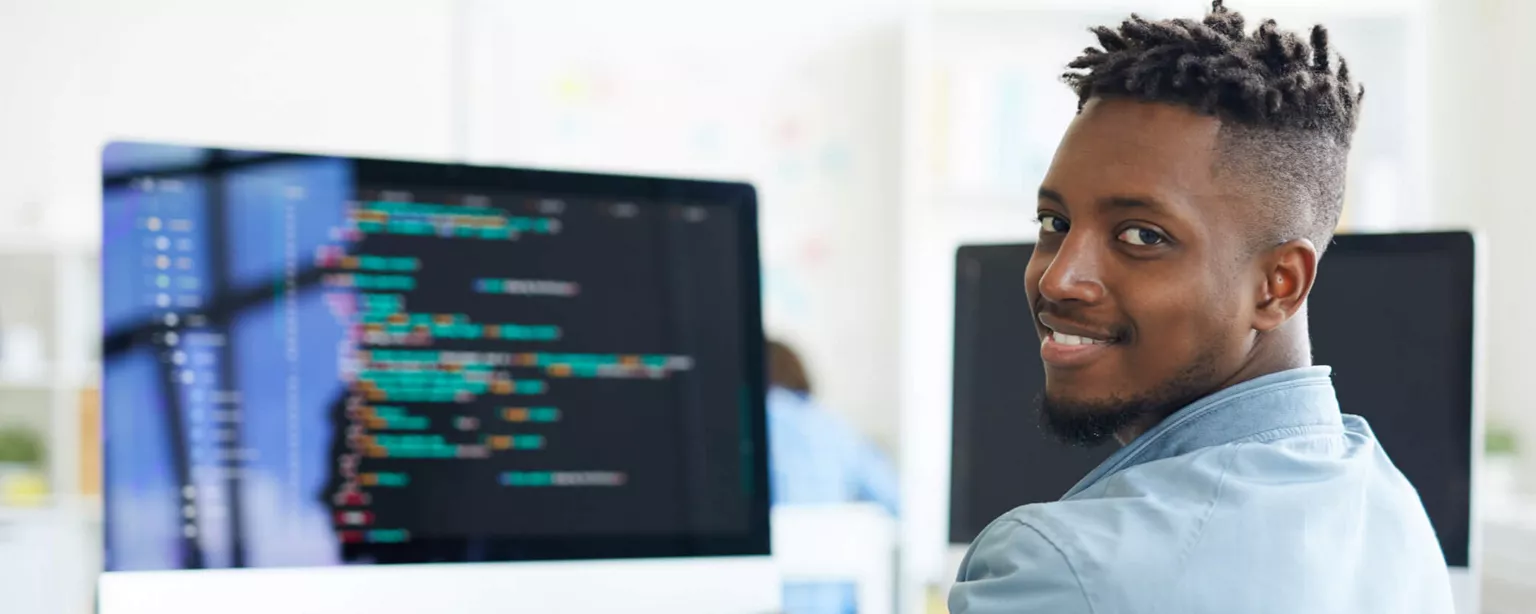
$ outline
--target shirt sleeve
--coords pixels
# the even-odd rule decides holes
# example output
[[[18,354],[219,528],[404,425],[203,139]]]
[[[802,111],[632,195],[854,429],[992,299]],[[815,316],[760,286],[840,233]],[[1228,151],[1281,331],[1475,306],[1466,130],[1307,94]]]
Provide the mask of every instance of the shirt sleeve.
[[[961,566],[958,578],[950,593],[948,603],[951,614],[1090,614],[1093,609],[1070,563],[1060,549],[1036,529],[1017,519],[1005,517],[993,523],[975,541]]]

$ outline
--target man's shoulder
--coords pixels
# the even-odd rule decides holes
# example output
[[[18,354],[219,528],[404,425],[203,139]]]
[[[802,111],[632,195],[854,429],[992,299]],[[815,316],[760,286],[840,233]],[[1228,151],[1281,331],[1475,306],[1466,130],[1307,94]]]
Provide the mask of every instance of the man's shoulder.
[[[1027,505],[991,522],[973,542],[961,565],[956,583],[950,592],[948,605],[951,612],[966,614],[1004,612],[1048,612],[1071,614],[1094,612],[1088,593],[1071,561],[1056,544],[1032,523]]]
[[[1137,595],[1178,578],[1177,544],[1188,531],[1186,522],[1153,505],[1130,498],[1109,499],[1078,499],[1021,506],[996,519],[977,537],[965,558],[950,599],[951,612],[1078,612],[1117,611],[1123,605],[1137,603]],[[981,607],[992,602],[1016,605],[1023,599],[1031,608],[997,608]]]
[[[1014,509],[991,523],[976,539],[972,548],[972,559],[987,555],[1013,557],[1021,556],[1059,558],[1076,574],[1109,572],[1117,565],[1154,557],[1160,558],[1170,550],[1168,542],[1184,531],[1181,525],[1187,525],[1173,511],[1148,502],[1129,498],[1105,499],[1091,498],[1032,504]]]
[[[1189,543],[1196,541],[1209,512],[1219,496],[1218,477],[1192,474],[1188,481],[1169,489],[1158,476],[1138,476],[1134,470],[1123,475],[1112,476],[1095,495],[1024,506],[1011,511],[997,521],[1003,525],[1015,524],[1037,533],[1061,553],[1080,575],[1131,573],[1143,576],[1177,568],[1177,558]]]
[[[963,563],[958,579],[962,592],[966,582],[985,581],[1001,585],[1010,572],[1018,582],[1023,569],[1036,578],[1045,575],[1061,577],[1054,585],[1065,594],[1077,594],[1085,606],[1091,600],[1097,608],[1136,601],[1138,592],[1165,589],[1181,575],[1180,560],[1198,540],[1202,526],[1218,496],[1227,451],[1214,449],[1137,466],[1109,475],[1086,490],[1064,500],[1019,506],[995,520],[977,537]]]

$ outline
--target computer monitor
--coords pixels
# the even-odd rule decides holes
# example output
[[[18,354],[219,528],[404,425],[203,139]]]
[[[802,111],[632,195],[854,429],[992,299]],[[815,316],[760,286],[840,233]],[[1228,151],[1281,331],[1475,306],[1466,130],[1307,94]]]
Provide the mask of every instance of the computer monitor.
[[[765,399],[755,192],[746,184],[499,168],[140,143],[113,143],[103,153],[104,422],[106,569],[101,594],[103,609],[212,607],[198,598],[217,593],[220,610],[247,604],[259,611],[311,611],[332,592],[362,589],[341,603],[349,611],[473,611],[560,611],[630,605],[650,594],[688,611],[761,611],[775,607],[779,589],[769,556]]]
[[[1331,366],[1341,410],[1365,417],[1392,459],[1418,491],[1456,580],[1460,611],[1469,612],[1476,593],[1473,572],[1475,557],[1472,477],[1480,452],[1480,431],[1475,392],[1475,244],[1469,233],[1338,235],[1324,257],[1307,308],[1315,364]],[[1043,372],[1023,282],[1032,244],[963,246],[957,254],[950,542],[956,546],[969,543],[992,520],[1018,505],[1056,500],[1116,448],[1113,444],[1087,449],[1060,445],[1039,430],[1033,400],[1043,388]]]
[[[1036,399],[1044,390],[1044,369],[1039,353],[1040,341],[1032,321],[1023,279],[1033,245],[961,246],[957,256],[955,320],[949,538],[952,544],[969,544],[989,523],[1010,510],[1023,504],[1056,500],[1115,450],[1111,444],[1090,448],[1060,444],[1038,426]]]

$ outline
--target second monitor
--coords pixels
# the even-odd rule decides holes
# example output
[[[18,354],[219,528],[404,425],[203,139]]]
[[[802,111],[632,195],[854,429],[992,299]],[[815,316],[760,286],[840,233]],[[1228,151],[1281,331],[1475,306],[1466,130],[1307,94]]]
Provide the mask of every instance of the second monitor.
[[[1366,418],[1388,454],[1420,494],[1450,567],[1465,575],[1473,566],[1471,478],[1477,452],[1474,404],[1474,246],[1471,234],[1339,235],[1322,260],[1307,309],[1315,364],[1331,366],[1341,410]],[[1056,500],[1118,447],[1111,442],[1095,448],[1070,447],[1053,441],[1037,425],[1034,399],[1044,388],[1039,345],[1023,280],[1034,247],[1030,244],[963,246],[957,256],[950,543],[969,544],[990,521],[1019,505]]]

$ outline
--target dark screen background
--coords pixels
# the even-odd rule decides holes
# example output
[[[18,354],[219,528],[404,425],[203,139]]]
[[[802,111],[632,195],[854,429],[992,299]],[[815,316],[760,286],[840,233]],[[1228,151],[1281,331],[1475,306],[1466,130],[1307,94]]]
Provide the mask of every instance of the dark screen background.
[[[369,254],[422,256],[426,267],[409,299],[409,312],[465,314],[473,321],[559,325],[563,336],[558,341],[452,340],[433,344],[433,349],[470,352],[531,351],[559,353],[688,356],[695,365],[663,381],[636,379],[547,378],[535,369],[512,369],[513,374],[544,378],[548,392],[509,399],[489,399],[448,407],[419,406],[424,413],[444,410],[494,426],[507,405],[560,408],[560,421],[500,430],[544,436],[544,449],[471,460],[365,459],[368,470],[408,472],[417,485],[373,492],[372,510],[423,537],[468,537],[486,535],[618,535],[745,532],[749,516],[740,457],[744,345],[736,265],[738,216],[728,207],[638,202],[619,217],[614,199],[563,198],[560,234],[514,241],[448,240],[430,236],[374,236],[364,242]],[[496,487],[503,471],[623,471],[629,480],[621,487],[525,489]],[[478,278],[578,281],[581,293],[574,297],[494,295],[471,292]],[[509,198],[526,215],[535,215],[541,198]],[[448,200],[450,193],[426,188],[412,193],[432,203]],[[446,424],[432,432],[453,432]]]
[[[1473,274],[1472,243],[1468,234],[1449,233],[1426,235],[1340,235],[1322,261],[1308,309],[1315,364],[1330,366],[1342,411],[1366,418],[1389,456],[1419,492],[1450,566],[1467,565],[1470,512]],[[952,543],[968,543],[992,520],[1018,505],[1056,500],[1116,448],[1112,445],[1088,450],[1057,445],[1038,429],[1033,400],[1043,387],[1038,338],[1032,326],[1023,281],[1032,245],[965,247],[959,251],[957,276],[954,431],[950,536]]]
[[[1366,418],[1390,458],[1416,488],[1437,533],[1449,566],[1467,566],[1470,512],[1473,316],[1473,260],[1471,239],[1466,235],[1444,235],[1437,237],[1408,237],[1341,236],[1323,258],[1309,303],[1309,320],[1315,363],[1333,367],[1333,380],[1342,411]]]
[[[1021,504],[1058,500],[1080,479],[1118,448],[1113,443],[1092,448],[1063,445],[1038,427],[1036,398],[1043,390],[1043,365],[1039,355],[1040,339],[1033,325],[1023,279],[1032,250],[1032,245],[961,248],[958,259],[957,284],[950,543],[969,543],[991,521]]]

